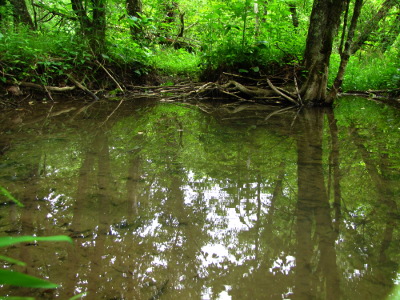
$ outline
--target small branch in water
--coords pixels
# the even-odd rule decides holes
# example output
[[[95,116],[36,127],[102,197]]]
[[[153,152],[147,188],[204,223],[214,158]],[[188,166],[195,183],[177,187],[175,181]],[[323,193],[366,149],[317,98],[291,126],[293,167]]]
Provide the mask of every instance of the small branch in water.
[[[104,125],[110,118],[118,109],[124,101],[123,99],[122,99],[117,106],[111,113],[111,114],[107,116],[106,120],[100,125],[100,127]]]
[[[265,119],[264,121],[266,121],[272,117],[272,116],[286,112],[288,110],[290,110],[294,108],[292,107],[288,107],[281,109],[273,112],[268,115]]]

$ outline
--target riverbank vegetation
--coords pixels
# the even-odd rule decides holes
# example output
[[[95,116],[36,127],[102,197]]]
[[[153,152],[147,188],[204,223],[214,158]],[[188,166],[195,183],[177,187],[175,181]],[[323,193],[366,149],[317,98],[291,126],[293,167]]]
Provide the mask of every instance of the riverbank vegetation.
[[[256,87],[260,93],[269,94],[272,89],[275,98],[282,93],[299,105],[305,103],[330,104],[341,91],[368,90],[383,90],[393,96],[399,92],[400,82],[399,20],[400,6],[396,0],[375,0],[370,2],[339,0],[333,5],[339,9],[335,13],[326,1],[238,0],[223,1],[95,0],[88,1],[74,0],[36,1],[8,0],[0,2],[0,80],[7,96],[28,97],[35,90],[49,98],[58,93],[85,93],[96,99],[104,95],[124,94],[139,85],[172,85],[188,81],[217,82],[212,91],[218,90],[225,95],[237,95],[241,98],[255,97],[238,86]],[[232,81],[235,89],[226,90],[223,86]]]

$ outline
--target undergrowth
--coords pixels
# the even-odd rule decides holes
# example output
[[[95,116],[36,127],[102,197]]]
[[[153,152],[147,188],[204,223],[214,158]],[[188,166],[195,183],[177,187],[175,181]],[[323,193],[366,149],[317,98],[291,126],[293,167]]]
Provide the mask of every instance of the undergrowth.
[[[360,90],[358,91],[375,90],[382,90],[398,88],[400,81],[400,63],[395,52],[387,53],[384,54],[375,52],[376,53],[365,53],[357,54],[351,58],[347,67],[342,87],[343,91]],[[335,77],[340,62],[340,58],[338,54],[334,54],[331,58],[330,77],[329,75],[330,85]]]
[[[73,74],[81,78],[86,77],[95,82],[97,71],[103,72],[101,65],[105,66],[111,70],[115,70],[136,77],[144,75],[148,72],[148,52],[137,44],[130,41],[130,43],[119,40],[117,45],[112,43],[112,39],[108,43],[106,52],[96,57],[85,42],[80,38],[61,32],[50,32],[45,35],[20,28],[17,32],[5,35],[0,33],[0,79],[3,83],[13,81],[24,81],[47,85],[57,85],[66,81],[69,75]]]

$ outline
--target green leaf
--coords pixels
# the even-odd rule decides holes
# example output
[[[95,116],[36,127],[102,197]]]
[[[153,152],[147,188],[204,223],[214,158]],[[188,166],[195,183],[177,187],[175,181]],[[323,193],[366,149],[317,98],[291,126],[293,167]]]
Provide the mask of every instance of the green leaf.
[[[52,288],[56,288],[59,286],[58,285],[42,279],[28,275],[22,273],[9,270],[0,270],[0,284],[4,284],[22,287],[39,288],[44,288],[48,289]]]
[[[260,70],[258,66],[257,67],[253,67],[250,69],[254,72],[259,72]]]
[[[11,237],[0,237],[0,247],[4,247],[13,245],[18,243],[29,242],[42,241],[63,242],[68,242],[72,243],[73,242],[71,238],[67,236],[61,235],[57,236],[39,237],[31,236]]]
[[[245,69],[239,69],[239,72],[242,73],[248,73],[249,71]]]
[[[81,293],[72,297],[73,298],[67,299],[70,300],[75,300],[80,298],[86,295],[86,292],[82,292],[84,293]]]
[[[10,200],[12,201],[20,207],[24,207],[24,205],[14,197],[4,188],[0,186],[0,193],[2,194]]]
[[[7,261],[7,262],[21,266],[25,266],[26,264],[24,262],[17,260],[15,260],[15,259],[0,255],[0,260]]]

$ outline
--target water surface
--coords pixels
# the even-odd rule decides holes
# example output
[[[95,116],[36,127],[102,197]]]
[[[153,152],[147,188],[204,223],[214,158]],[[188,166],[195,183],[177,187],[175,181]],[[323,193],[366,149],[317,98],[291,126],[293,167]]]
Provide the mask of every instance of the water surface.
[[[399,261],[400,129],[400,112],[366,100],[351,98],[340,100],[334,111],[315,109],[294,110],[271,115],[271,111],[257,111],[221,108],[210,114],[187,104],[160,103],[156,104],[123,103],[116,111],[117,103],[99,102],[85,109],[78,103],[44,103],[4,112],[0,126],[0,184],[26,205],[22,209],[1,198],[0,215],[0,235],[34,235],[43,236],[65,234],[73,238],[75,244],[51,243],[23,244],[1,250],[3,254],[26,262],[28,267],[2,266],[44,278],[61,285],[57,290],[39,290],[4,287],[0,289],[1,295],[20,296],[35,296],[39,299],[67,299],[81,292],[87,292],[85,299],[307,299],[396,299],[399,282]]]

